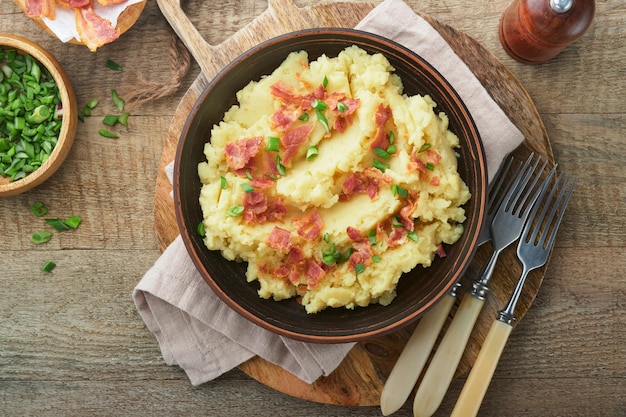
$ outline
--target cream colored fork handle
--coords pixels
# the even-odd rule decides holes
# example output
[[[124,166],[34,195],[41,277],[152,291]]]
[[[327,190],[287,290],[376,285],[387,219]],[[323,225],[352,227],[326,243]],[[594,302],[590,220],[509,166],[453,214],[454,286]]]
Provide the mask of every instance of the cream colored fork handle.
[[[446,332],[431,361],[416,393],[413,410],[415,417],[431,417],[440,405],[451,382],[472,330],[484,303],[485,302],[467,293],[463,298],[454,318]]]
[[[463,388],[452,412],[451,417],[469,417],[476,416],[489,385],[497,365],[502,352],[513,327],[499,320],[495,320],[488,333],[482,347]]]
[[[422,317],[399,357],[384,386],[381,395],[380,404],[382,415],[387,416],[395,412],[403,406],[412,391],[420,375],[446,319],[456,299],[454,295],[448,294]]]

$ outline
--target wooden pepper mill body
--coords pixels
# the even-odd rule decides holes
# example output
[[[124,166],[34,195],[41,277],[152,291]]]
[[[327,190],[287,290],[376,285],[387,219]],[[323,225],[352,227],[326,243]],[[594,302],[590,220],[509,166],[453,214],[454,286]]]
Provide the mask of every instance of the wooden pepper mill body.
[[[502,46],[509,55],[520,62],[528,64],[541,64],[555,57],[566,47],[573,42],[582,37],[592,22],[595,11],[595,0],[515,0],[505,11],[501,19],[499,34]]]

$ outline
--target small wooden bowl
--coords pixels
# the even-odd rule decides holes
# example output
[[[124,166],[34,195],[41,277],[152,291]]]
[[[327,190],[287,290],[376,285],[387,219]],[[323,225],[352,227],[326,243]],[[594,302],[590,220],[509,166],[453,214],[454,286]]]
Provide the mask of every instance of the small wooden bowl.
[[[58,61],[47,51],[37,44],[27,39],[17,36],[0,33],[0,46],[7,48],[13,48],[24,54],[30,55],[49,70],[59,88],[63,110],[63,120],[57,143],[48,159],[38,168],[24,178],[11,182],[5,177],[0,176],[0,197],[15,195],[29,190],[47,180],[62,164],[69,152],[74,141],[78,120],[78,109],[75,95],[69,79]]]
[[[134,4],[126,8],[120,15],[117,22],[116,28],[122,35],[133,26],[139,18],[145,7],[147,0],[142,1]],[[42,19],[38,18],[32,18],[42,29],[55,38],[57,37],[48,27]],[[26,0],[13,0],[25,13],[26,9]],[[75,39],[71,39],[68,43],[80,45],[84,45],[83,41]]]

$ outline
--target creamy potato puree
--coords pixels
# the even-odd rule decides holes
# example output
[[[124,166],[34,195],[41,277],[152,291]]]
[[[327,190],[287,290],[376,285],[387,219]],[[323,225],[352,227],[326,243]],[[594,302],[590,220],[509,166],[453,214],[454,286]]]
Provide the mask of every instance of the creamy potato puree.
[[[442,245],[455,243],[462,234],[465,215],[462,205],[470,198],[469,190],[457,172],[458,138],[448,130],[448,117],[435,111],[436,105],[429,96],[406,96],[401,81],[383,54],[370,55],[353,45],[333,58],[323,56],[310,63],[306,52],[294,52],[270,75],[249,84],[237,94],[238,104],[229,109],[220,123],[212,127],[209,143],[205,145],[206,162],[199,163],[198,172],[203,185],[200,196],[206,234],[204,240],[209,250],[219,250],[228,260],[248,262],[247,280],[260,282],[259,297],[280,300],[297,297],[309,314],[329,307],[353,308],[374,303],[389,304],[396,295],[395,289],[402,274],[419,266],[429,267],[435,256],[445,256]]]

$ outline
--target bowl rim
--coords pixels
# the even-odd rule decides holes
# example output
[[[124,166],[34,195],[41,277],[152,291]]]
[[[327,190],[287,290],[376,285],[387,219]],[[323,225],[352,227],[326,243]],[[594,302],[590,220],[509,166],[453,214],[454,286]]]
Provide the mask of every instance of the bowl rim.
[[[300,341],[318,343],[346,343],[372,339],[398,330],[415,321],[431,308],[457,284],[470,264],[477,250],[478,233],[482,225],[486,211],[487,167],[484,145],[474,119],[457,91],[442,75],[436,68],[418,54],[395,41],[380,35],[357,29],[326,27],[303,29],[282,34],[264,41],[241,53],[214,76],[204,88],[194,104],[185,122],[179,138],[175,155],[172,186],[176,219],[184,245],[193,263],[203,279],[220,299],[230,308],[251,322],[276,334]],[[193,121],[206,97],[230,70],[255,53],[272,45],[290,41],[296,38],[319,35],[330,36],[335,34],[353,36],[370,40],[402,50],[404,54],[428,68],[436,76],[437,81],[447,86],[447,91],[451,93],[470,128],[472,140],[476,139],[477,154],[473,155],[483,169],[478,170],[480,189],[485,190],[478,196],[472,196],[473,199],[479,197],[475,231],[467,245],[470,249],[465,260],[453,275],[455,279],[449,279],[446,286],[439,291],[422,311],[415,311],[385,326],[347,334],[320,335],[293,331],[268,322],[257,316],[239,304],[217,284],[206,270],[190,237],[190,233],[196,232],[187,226],[182,212],[184,200],[180,194],[181,187],[180,178],[180,165],[186,137]],[[473,150],[466,150],[473,154]]]

